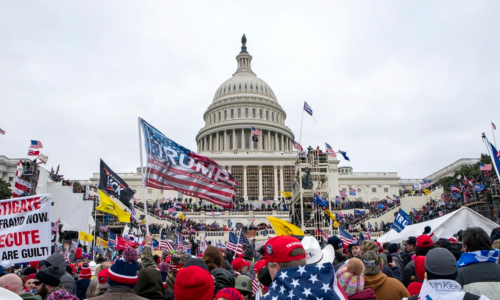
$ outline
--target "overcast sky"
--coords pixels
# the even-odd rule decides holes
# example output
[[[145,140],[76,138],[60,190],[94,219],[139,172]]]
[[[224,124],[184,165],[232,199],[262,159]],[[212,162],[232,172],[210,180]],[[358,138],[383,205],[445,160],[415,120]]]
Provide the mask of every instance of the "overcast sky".
[[[287,114],[286,125],[292,129],[298,140],[303,101],[307,101],[313,109],[317,123],[305,115],[302,137],[303,146],[323,146],[326,140],[334,149],[347,151],[355,171],[397,171],[402,178],[422,178],[461,158],[478,157],[487,150],[481,140],[481,131],[492,139],[490,119],[500,125],[500,22],[498,1],[317,1],[307,7],[303,1],[156,1],[0,1],[0,127],[8,133],[0,138],[0,154],[9,157],[26,157],[30,139],[37,139],[43,142],[42,153],[49,156],[48,168],[61,164],[61,173],[68,179],[86,179],[99,170],[99,157],[103,158],[116,172],[133,172],[139,164],[138,126],[137,117],[141,116],[173,140],[196,151],[195,135],[204,125],[202,117],[219,85],[234,73],[242,33],[246,34],[254,72],[271,86]]]

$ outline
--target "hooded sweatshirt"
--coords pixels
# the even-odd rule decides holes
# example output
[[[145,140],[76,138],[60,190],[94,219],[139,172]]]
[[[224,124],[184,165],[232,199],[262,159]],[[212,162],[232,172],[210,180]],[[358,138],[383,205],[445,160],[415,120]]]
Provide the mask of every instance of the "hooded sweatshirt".
[[[141,269],[138,273],[138,280],[134,288],[137,295],[151,300],[165,300],[165,294],[162,281],[162,278],[159,271],[154,268],[148,267]]]
[[[70,294],[75,295],[75,281],[73,277],[67,272],[66,271],[66,263],[63,255],[59,253],[55,253],[47,258],[45,262],[51,263],[49,264],[53,266],[57,265],[59,268],[59,273],[60,277],[61,285],[65,287],[63,288],[70,293]]]
[[[379,274],[373,275],[365,274],[365,289],[369,288],[373,289],[378,299],[391,300],[400,300],[404,297],[408,297],[410,296],[403,284],[394,278],[390,278],[381,272],[377,273]]]
[[[86,295],[88,287],[91,281],[90,279],[78,279],[80,280],[76,281],[76,296],[81,300],[87,299],[87,297]]]

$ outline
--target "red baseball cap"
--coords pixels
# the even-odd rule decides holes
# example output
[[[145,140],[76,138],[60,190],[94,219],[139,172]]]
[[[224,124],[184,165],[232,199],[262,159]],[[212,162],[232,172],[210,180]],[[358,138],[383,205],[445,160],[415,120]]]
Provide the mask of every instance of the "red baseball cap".
[[[245,266],[250,266],[250,262],[246,262],[241,258],[237,258],[232,261],[231,265],[236,272],[238,270]]]
[[[290,236],[278,236],[270,239],[266,242],[265,247],[265,259],[267,262],[280,263],[289,262],[298,260],[306,258],[305,249],[303,255],[291,256],[291,251],[295,249],[300,248],[304,249],[302,244],[297,238]]]
[[[418,236],[416,242],[416,246],[420,248],[424,248],[432,246],[434,243],[431,238],[427,235],[423,234],[425,235],[422,235]]]
[[[263,267],[267,265],[267,261],[264,259],[259,260],[257,263],[254,264],[254,274],[256,274],[257,275]]]

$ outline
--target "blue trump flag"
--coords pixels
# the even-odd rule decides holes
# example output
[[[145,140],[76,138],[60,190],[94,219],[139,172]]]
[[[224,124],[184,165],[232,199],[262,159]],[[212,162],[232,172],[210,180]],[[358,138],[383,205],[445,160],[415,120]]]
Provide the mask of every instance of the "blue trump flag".
[[[392,230],[393,229],[399,233],[408,225],[411,225],[412,223],[411,219],[410,218],[407,213],[400,208],[400,209],[396,217],[392,226]]]
[[[382,204],[377,204],[377,207],[381,209],[385,209],[385,206]]]
[[[313,198],[314,198],[314,203],[318,204],[324,207],[327,207],[328,205],[327,201],[323,199],[317,194],[315,194]]]

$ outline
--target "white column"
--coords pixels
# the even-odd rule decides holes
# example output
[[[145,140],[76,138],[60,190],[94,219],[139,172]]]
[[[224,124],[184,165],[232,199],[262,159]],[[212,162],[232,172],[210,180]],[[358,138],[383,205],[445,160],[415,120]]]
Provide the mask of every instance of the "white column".
[[[216,135],[216,144],[215,149],[216,151],[220,151],[220,143],[219,136],[219,132],[217,132]]]
[[[283,191],[288,192],[290,191],[285,191],[284,188],[284,176],[283,171],[284,167],[282,166],[280,166],[280,190]]]
[[[245,140],[244,129],[240,130],[242,131],[242,148],[244,151],[245,147]]]
[[[234,128],[232,132],[233,148],[230,150],[237,150],[237,146],[236,139],[235,129]]]
[[[227,135],[227,130],[224,130],[224,144],[223,142],[224,147],[223,151],[227,151],[228,150]]]
[[[272,132],[268,131],[268,150],[271,151],[273,150],[271,146],[271,133]]]
[[[212,151],[213,151],[212,136],[212,134],[210,134],[209,139],[210,139],[209,146],[209,150]]]
[[[275,164],[274,169],[274,199],[278,199],[279,195],[278,186],[278,180],[277,167]]]
[[[258,166],[259,172],[259,200],[263,200],[263,189],[262,172],[262,165],[260,165]]]
[[[244,187],[244,200],[248,200],[247,191],[247,166],[243,166],[243,179],[244,183],[243,181]]]
[[[260,151],[264,150],[263,149],[263,137],[264,139],[263,133],[262,135],[258,137],[257,148]]]
[[[282,133],[281,135],[281,151],[285,151],[284,142],[284,137]]]
[[[232,166],[230,166],[232,165],[228,166],[228,170],[227,170],[230,174],[232,171]]]

